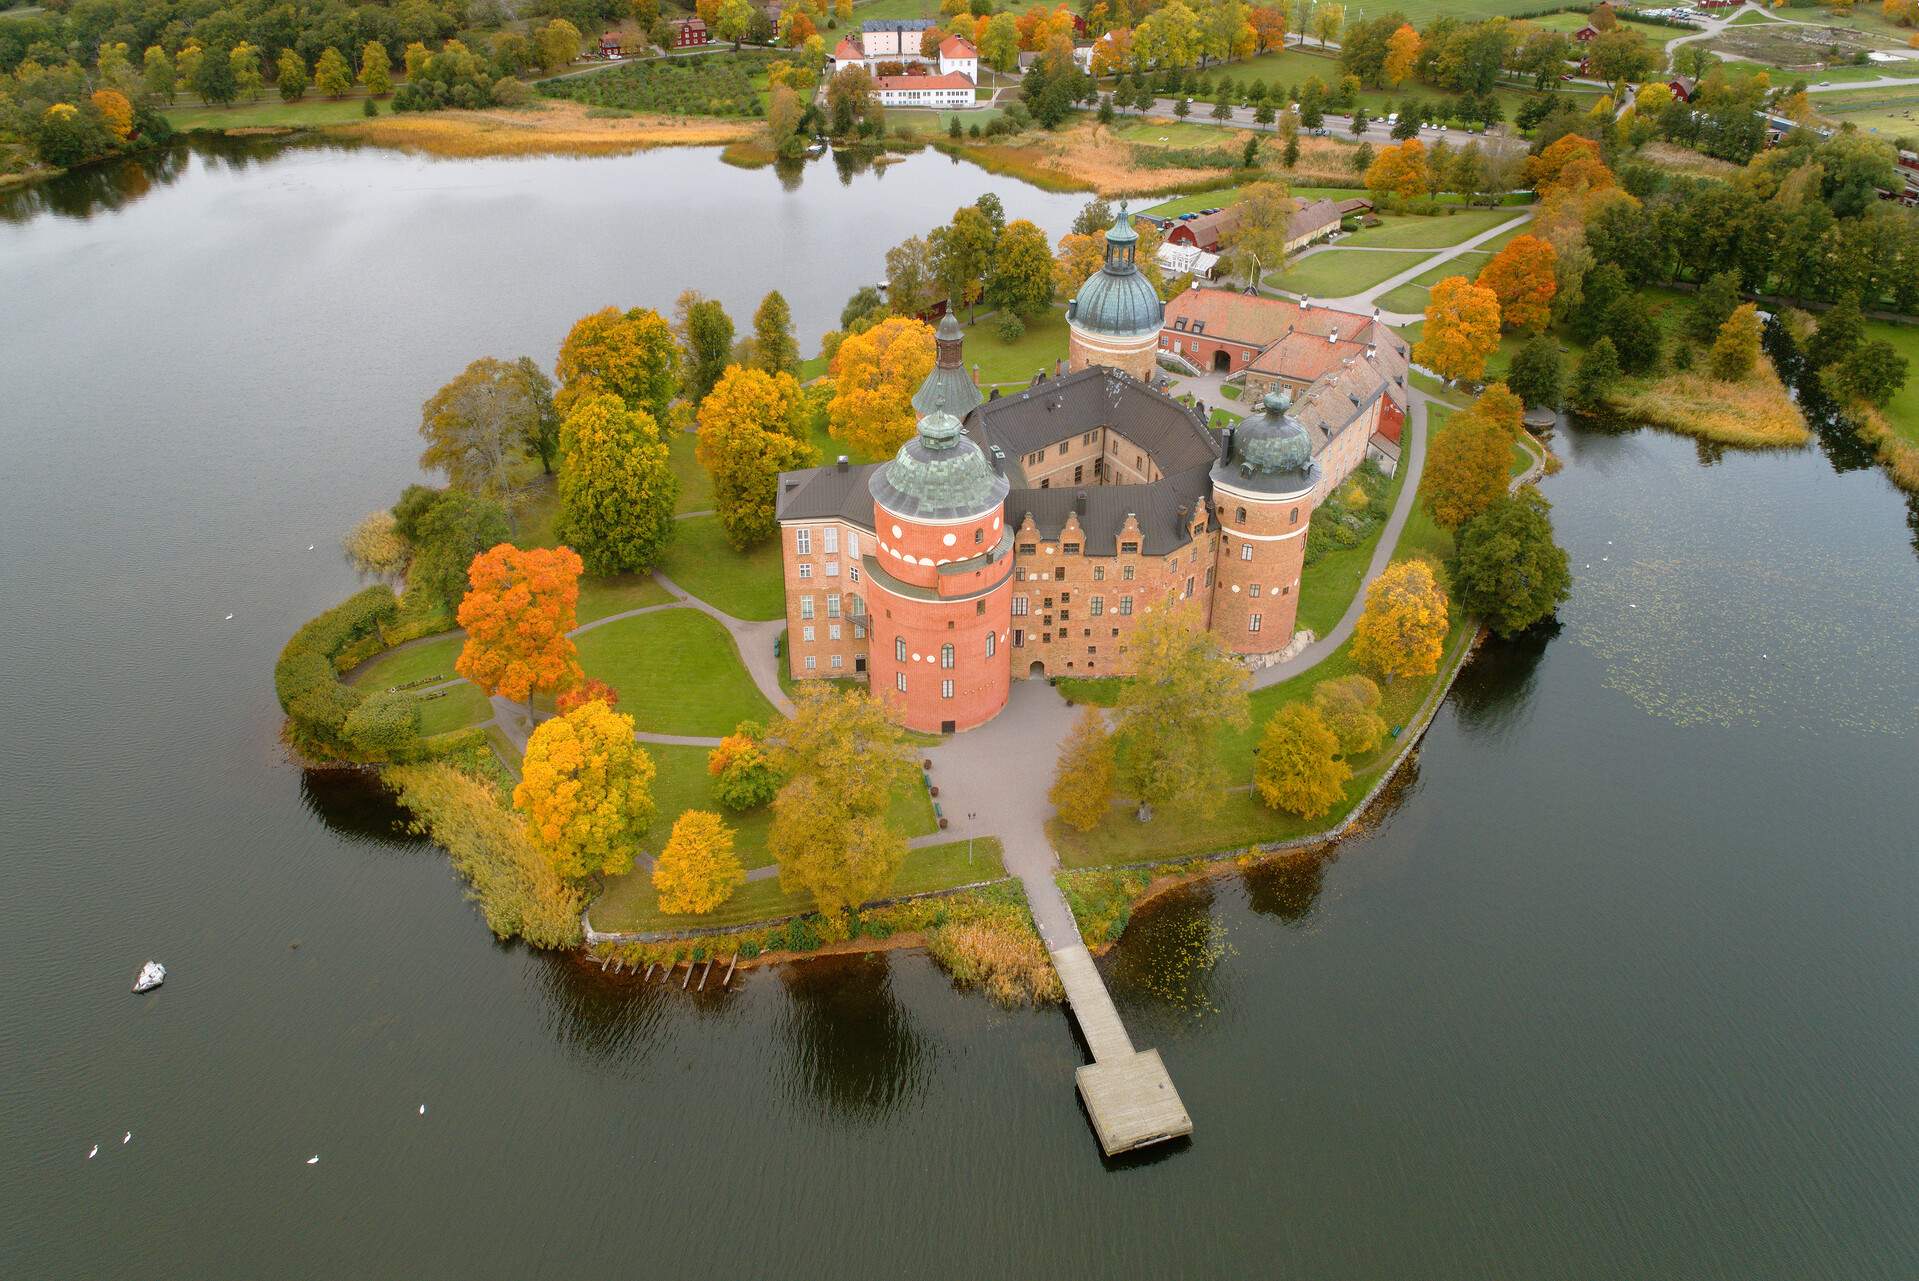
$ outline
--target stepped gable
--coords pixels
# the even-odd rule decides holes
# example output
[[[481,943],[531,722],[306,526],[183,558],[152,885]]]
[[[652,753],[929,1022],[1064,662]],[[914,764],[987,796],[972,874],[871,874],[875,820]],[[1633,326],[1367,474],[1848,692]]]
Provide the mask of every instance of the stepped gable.
[[[1007,525],[1017,529],[1025,516],[1031,515],[1042,538],[1057,539],[1081,501],[1085,506],[1078,516],[1086,556],[1114,556],[1129,515],[1137,520],[1141,536],[1141,553],[1151,556],[1165,555],[1191,542],[1193,514],[1204,507],[1210,495],[1212,463],[1165,475],[1151,485],[1092,485],[1079,488],[1015,489],[1006,497]]]

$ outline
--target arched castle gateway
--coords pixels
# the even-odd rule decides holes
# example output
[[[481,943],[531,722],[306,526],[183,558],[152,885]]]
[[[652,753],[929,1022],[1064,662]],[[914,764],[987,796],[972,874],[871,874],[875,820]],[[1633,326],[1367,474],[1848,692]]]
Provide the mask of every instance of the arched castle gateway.
[[[1313,434],[1282,391],[1268,394],[1232,430],[1212,431],[1195,411],[1150,386],[1162,304],[1131,261],[1136,239],[1125,216],[1108,234],[1105,265],[1080,291],[1070,311],[1072,371],[1009,396],[985,401],[964,368],[961,329],[950,313],[937,328],[937,364],[914,398],[919,430],[888,463],[855,467],[847,463],[782,474],[778,496],[787,604],[789,670],[794,677],[863,677],[914,730],[954,733],[983,724],[1003,707],[1014,676],[1127,674],[1130,630],[1151,610],[1186,606],[1233,651],[1254,659],[1286,649],[1293,636],[1307,525],[1323,480]]]

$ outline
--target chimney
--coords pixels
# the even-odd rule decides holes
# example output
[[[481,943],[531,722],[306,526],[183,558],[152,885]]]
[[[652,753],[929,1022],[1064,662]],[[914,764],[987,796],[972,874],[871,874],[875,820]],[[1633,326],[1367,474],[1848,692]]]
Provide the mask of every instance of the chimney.
[[[848,455],[843,454],[838,456],[836,464],[836,470],[841,473],[847,473],[850,469],[850,459]]]
[[[1329,344],[1337,344],[1339,335],[1339,331],[1337,327],[1333,327],[1328,334],[1328,340]]]
[[[1365,350],[1365,355],[1368,360],[1374,359],[1376,353],[1376,347],[1374,343],[1369,342]]]
[[[989,451],[991,463],[996,474],[1003,474],[1004,470],[1005,456],[1003,449],[997,445],[992,445]]]
[[[1300,307],[1302,311],[1311,309],[1312,303],[1310,296],[1302,296]]]
[[[1176,531],[1184,533],[1189,525],[1190,517],[1190,508],[1182,503],[1177,509],[1176,524]]]
[[[1076,493],[1074,504],[1074,510],[1077,516],[1083,519],[1086,515],[1088,510],[1088,498],[1085,490],[1081,490]]]

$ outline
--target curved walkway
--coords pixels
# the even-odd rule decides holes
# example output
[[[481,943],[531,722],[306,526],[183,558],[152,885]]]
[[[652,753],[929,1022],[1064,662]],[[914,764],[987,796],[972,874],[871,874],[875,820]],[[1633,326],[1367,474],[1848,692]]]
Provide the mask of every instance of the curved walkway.
[[[1337,298],[1314,298],[1315,304],[1335,309],[1362,310],[1371,307],[1374,299],[1429,272],[1435,268],[1476,250],[1482,245],[1521,226],[1533,218],[1533,210],[1529,208],[1519,215],[1485,231],[1469,237],[1460,243],[1429,254],[1413,266],[1377,284],[1357,293]],[[1347,248],[1335,243],[1327,246],[1319,246],[1300,255],[1295,261],[1303,260],[1318,251]],[[1292,296],[1288,291],[1275,291]],[[1366,249],[1355,245],[1354,250]],[[1388,320],[1383,313],[1380,319]]]

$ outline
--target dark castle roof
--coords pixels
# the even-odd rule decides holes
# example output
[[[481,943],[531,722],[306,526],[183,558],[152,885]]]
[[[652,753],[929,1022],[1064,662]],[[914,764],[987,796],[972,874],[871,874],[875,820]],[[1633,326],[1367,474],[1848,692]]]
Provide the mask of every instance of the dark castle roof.
[[[1015,489],[1006,498],[1007,521],[1015,528],[1030,514],[1042,538],[1057,540],[1081,499],[1086,509],[1078,515],[1085,555],[1108,556],[1117,554],[1120,537],[1129,514],[1138,521],[1142,553],[1154,556],[1168,554],[1190,542],[1193,514],[1207,503],[1211,486],[1209,464],[1165,475],[1153,484],[1120,486],[1098,485],[1079,488]]]
[[[842,469],[835,465],[785,472],[780,475],[780,487],[776,499],[776,517],[780,520],[812,520],[842,518],[866,529],[872,529],[873,497],[869,486],[871,474],[883,464],[864,464]]]
[[[1078,433],[1105,426],[1114,428],[1153,457],[1163,474],[1201,466],[1209,467],[1219,458],[1219,441],[1190,408],[1120,371],[1102,366],[1095,366],[1036,384],[1024,392],[981,403],[966,416],[966,432],[988,451],[999,446],[1017,483],[1022,457]]]

